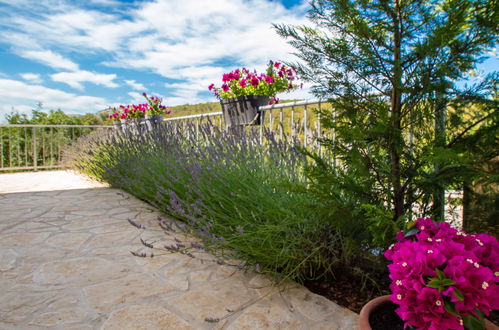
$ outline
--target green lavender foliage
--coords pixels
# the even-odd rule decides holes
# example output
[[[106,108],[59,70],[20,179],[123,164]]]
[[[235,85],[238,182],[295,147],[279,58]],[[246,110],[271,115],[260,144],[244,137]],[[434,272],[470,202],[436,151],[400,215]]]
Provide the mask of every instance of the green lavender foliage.
[[[65,156],[68,165],[76,169],[124,190],[150,203],[165,213],[182,221],[190,232],[201,239],[205,247],[221,258],[235,258],[243,261],[248,268],[256,267],[265,272],[299,280],[317,277],[340,270],[334,266],[349,264],[346,260],[359,259],[359,248],[352,244],[354,240],[341,235],[334,223],[329,221],[319,209],[324,206],[306,191],[307,180],[302,172],[307,158],[289,141],[280,141],[270,132],[265,133],[264,145],[259,144],[259,135],[241,130],[223,132],[208,122],[200,126],[169,124],[156,131],[138,134],[114,132],[110,134],[103,132],[82,138]],[[347,224],[352,230],[350,237],[362,232],[364,225],[361,220]]]

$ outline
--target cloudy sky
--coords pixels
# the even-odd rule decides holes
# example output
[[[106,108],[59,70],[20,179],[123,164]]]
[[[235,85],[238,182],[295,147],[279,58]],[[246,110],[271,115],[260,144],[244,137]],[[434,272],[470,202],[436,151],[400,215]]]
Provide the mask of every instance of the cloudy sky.
[[[68,113],[81,113],[96,112],[110,106],[143,102],[142,92],[163,97],[165,105],[193,104],[216,100],[206,88],[211,83],[219,84],[223,73],[243,66],[263,71],[269,60],[294,61],[293,50],[272,28],[271,23],[306,24],[307,0],[0,0],[0,119],[13,110],[29,112],[41,101],[45,110],[59,108]],[[312,97],[305,88],[281,98],[303,99]],[[498,67],[495,53],[481,68],[490,71]]]
[[[271,23],[301,24],[306,22],[305,15],[308,6],[306,1],[298,0],[159,0],[141,1],[109,0],[0,0],[0,117],[13,110],[30,112],[40,101],[45,109],[59,108],[69,113],[95,112],[111,106],[145,101],[140,93],[145,92],[163,97],[166,105],[193,104],[216,100],[206,88],[211,83],[218,84],[223,73],[242,66],[263,71],[268,60],[293,60],[292,49],[272,28]],[[290,96],[294,98],[310,97],[305,89]]]

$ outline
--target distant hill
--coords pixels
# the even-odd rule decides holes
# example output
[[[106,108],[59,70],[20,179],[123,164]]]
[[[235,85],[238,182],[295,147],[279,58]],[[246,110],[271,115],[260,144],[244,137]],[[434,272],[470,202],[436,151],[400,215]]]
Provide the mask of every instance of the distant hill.
[[[190,115],[206,113],[213,112],[221,112],[221,106],[219,102],[208,102],[210,103],[205,103],[190,105],[191,104],[182,105],[171,107],[172,113],[169,117],[177,117]]]

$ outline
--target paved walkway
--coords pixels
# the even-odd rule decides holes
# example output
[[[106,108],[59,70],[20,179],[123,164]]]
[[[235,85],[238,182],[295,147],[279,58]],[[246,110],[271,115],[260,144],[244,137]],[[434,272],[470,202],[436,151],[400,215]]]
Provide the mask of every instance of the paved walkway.
[[[203,260],[210,256],[193,258],[177,253],[145,258],[131,256],[130,251],[148,250],[139,242],[141,238],[158,246],[175,242],[175,238],[190,241],[181,235],[165,234],[157,225],[158,212],[147,204],[116,189],[112,189],[69,172],[56,171],[34,173],[0,174],[0,329],[210,329],[355,329],[357,318],[356,314],[296,284],[291,284],[282,292],[270,286],[267,278],[258,274],[239,271],[234,268]],[[146,230],[140,230],[128,224],[127,218],[145,226]],[[221,319],[217,322],[207,322],[207,318]]]

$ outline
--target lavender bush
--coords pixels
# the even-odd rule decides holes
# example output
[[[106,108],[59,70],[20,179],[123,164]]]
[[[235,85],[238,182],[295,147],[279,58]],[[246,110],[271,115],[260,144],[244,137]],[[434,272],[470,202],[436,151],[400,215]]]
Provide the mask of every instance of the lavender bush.
[[[175,124],[164,125],[158,130],[137,135],[119,132],[97,134],[81,139],[76,147],[66,154],[66,158],[73,168],[110,183],[152,204],[162,211],[184,222],[187,229],[202,240],[204,246],[220,257],[234,257],[243,261],[245,265],[262,271],[291,277],[298,280],[315,276],[326,269],[336,251],[335,240],[323,219],[314,212],[314,201],[305,193],[306,182],[302,172],[307,159],[288,141],[279,141],[269,132],[265,132],[265,143],[260,146],[258,134],[237,130],[227,133],[209,123],[200,126]]]

